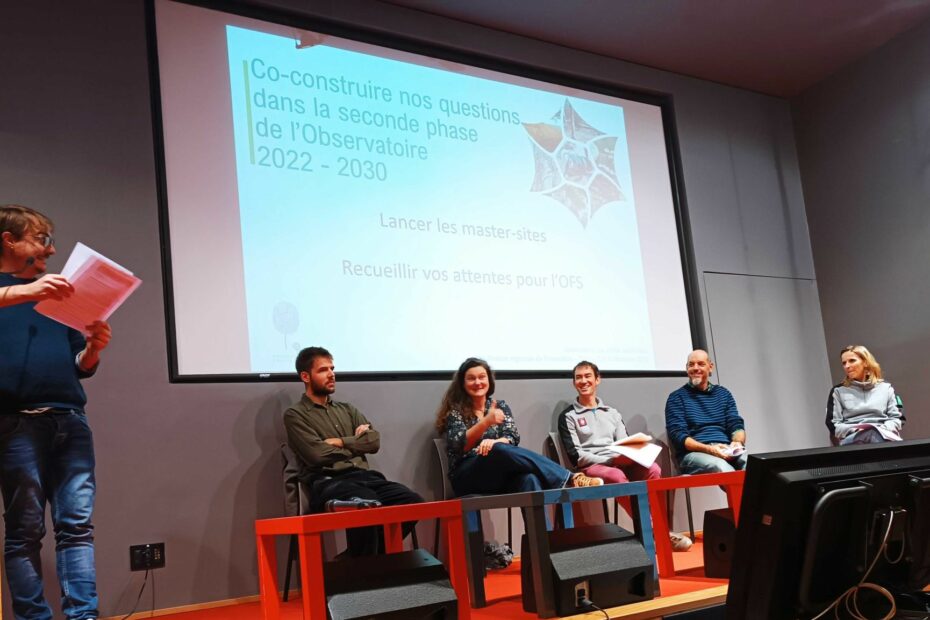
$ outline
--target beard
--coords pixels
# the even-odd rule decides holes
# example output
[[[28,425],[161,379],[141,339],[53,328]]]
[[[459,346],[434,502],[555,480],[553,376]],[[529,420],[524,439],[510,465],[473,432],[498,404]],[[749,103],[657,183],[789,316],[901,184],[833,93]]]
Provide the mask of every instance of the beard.
[[[330,388],[324,383],[318,384],[314,382],[311,382],[310,387],[312,393],[316,396],[327,396],[333,394],[335,391],[335,387]]]

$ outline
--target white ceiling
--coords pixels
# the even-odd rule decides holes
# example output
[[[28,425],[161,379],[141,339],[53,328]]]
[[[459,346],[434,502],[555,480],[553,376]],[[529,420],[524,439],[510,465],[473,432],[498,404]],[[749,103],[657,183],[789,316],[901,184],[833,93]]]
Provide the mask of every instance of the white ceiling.
[[[791,97],[871,52],[892,38],[930,18],[930,0],[380,0],[388,3],[664,70],[781,97]]]

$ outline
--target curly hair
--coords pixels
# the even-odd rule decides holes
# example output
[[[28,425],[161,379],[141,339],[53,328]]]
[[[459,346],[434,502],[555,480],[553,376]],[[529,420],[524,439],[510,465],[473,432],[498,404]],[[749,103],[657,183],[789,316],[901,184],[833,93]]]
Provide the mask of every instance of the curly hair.
[[[479,366],[484,368],[488,374],[489,387],[488,396],[492,395],[495,390],[495,382],[493,372],[487,362],[481,358],[470,357],[463,362],[455,373],[451,382],[444,395],[436,415],[436,426],[438,434],[445,434],[447,419],[450,412],[459,411],[466,422],[476,417],[472,404],[472,400],[466,391],[464,385],[465,374],[471,369]]]

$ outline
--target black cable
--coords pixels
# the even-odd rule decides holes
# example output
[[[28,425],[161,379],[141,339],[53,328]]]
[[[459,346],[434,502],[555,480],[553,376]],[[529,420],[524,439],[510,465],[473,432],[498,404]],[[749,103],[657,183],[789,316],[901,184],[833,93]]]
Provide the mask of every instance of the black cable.
[[[135,603],[131,611],[125,616],[120,620],[126,620],[135,613],[143,593],[148,580],[149,570],[146,570],[142,586],[141,587]]]
[[[151,608],[150,617],[154,617],[155,603],[155,574],[153,571],[152,576],[151,601]]]
[[[592,608],[603,613],[605,618],[608,620],[610,620],[610,616],[606,611],[594,604],[591,600],[584,596],[579,602],[582,607],[587,608]]]

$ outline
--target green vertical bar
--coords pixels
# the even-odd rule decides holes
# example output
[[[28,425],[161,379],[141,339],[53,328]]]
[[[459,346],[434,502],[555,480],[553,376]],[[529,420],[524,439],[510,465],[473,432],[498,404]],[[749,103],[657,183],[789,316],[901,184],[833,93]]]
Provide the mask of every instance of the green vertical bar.
[[[246,60],[243,60],[243,67],[246,101],[246,108],[248,128],[248,137],[250,156],[250,163],[254,165],[255,163],[254,141],[252,116],[251,95],[248,68],[248,64]]]

